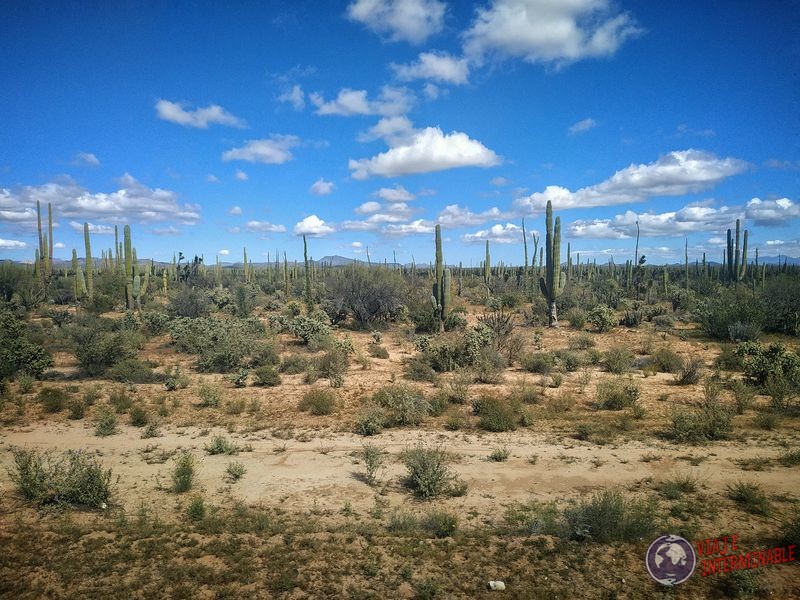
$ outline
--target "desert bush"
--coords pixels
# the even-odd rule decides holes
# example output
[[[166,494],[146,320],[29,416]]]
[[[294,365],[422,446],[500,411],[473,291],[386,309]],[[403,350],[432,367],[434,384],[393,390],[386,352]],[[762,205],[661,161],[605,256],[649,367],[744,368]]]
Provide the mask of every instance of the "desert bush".
[[[780,524],[780,541],[784,546],[800,545],[800,508],[794,507],[790,513]]]
[[[442,495],[463,495],[463,485],[451,471],[447,465],[447,455],[441,448],[427,448],[421,445],[405,451],[402,456],[403,462],[408,471],[407,486],[421,499],[429,500]]]
[[[243,463],[234,461],[228,464],[226,468],[224,478],[229,483],[235,483],[239,481],[246,474],[247,470]]]
[[[732,413],[718,401],[705,401],[698,407],[692,410],[679,409],[673,413],[670,433],[670,437],[677,442],[699,443],[703,442],[727,439],[732,431]]]
[[[516,429],[519,419],[519,410],[518,406],[506,400],[488,396],[484,396],[473,402],[473,412],[480,417],[479,422],[479,426],[486,431],[497,432],[512,431]]]
[[[800,382],[800,356],[796,353],[787,350],[783,344],[778,343],[770,344],[767,348],[756,342],[745,342],[738,345],[735,352],[742,359],[744,375],[757,385],[764,386],[769,378],[786,380],[792,382]]]
[[[143,427],[147,425],[150,419],[148,414],[146,410],[142,407],[137,405],[132,408],[129,415],[130,419],[130,424],[135,427]]]
[[[735,409],[736,414],[740,415],[753,406],[755,397],[756,391],[752,386],[741,380],[735,380],[730,383],[730,388],[734,395]]]
[[[104,469],[96,458],[81,451],[68,451],[58,455],[33,449],[29,450],[12,448],[14,462],[13,469],[8,472],[12,481],[26,500],[41,505],[50,504],[84,506],[90,508],[106,508],[113,493],[111,469]]]
[[[677,354],[667,346],[662,346],[653,353],[649,360],[649,364],[653,365],[657,372],[668,373],[675,373],[679,371],[683,365],[683,362]]]
[[[391,270],[356,268],[345,277],[333,278],[325,282],[330,301],[343,307],[351,314],[355,323],[359,327],[364,328],[379,322],[393,320],[403,303],[405,285],[400,274]]]
[[[127,383],[141,384],[158,382],[162,380],[163,376],[153,371],[150,366],[136,358],[126,358],[111,366],[106,372],[106,376],[111,380]]]
[[[469,386],[472,382],[472,378],[467,371],[458,371],[453,374],[451,379],[447,382],[444,389],[444,393],[448,401],[455,404],[464,404],[468,402],[469,398]]]
[[[277,386],[281,384],[281,376],[273,365],[264,365],[254,369],[253,373],[255,378],[255,385],[261,386],[272,387]]]
[[[565,313],[565,318],[569,323],[571,327],[578,330],[582,330],[585,326],[587,319],[587,314],[583,309],[577,308],[572,308]]]
[[[200,401],[199,406],[203,408],[218,408],[222,399],[222,393],[219,386],[210,384],[202,384],[199,389],[198,393]]]
[[[487,347],[482,349],[479,353],[476,364],[474,366],[476,382],[487,384],[500,384],[503,380],[503,376],[502,371],[507,365],[505,358],[494,347]]]
[[[365,481],[370,485],[374,485],[377,481],[377,475],[384,463],[386,452],[380,447],[370,444],[364,444],[360,452],[360,457],[364,464],[366,472],[365,475]]]
[[[610,490],[605,490],[595,494],[589,499],[581,501],[575,505],[565,508],[563,512],[563,524],[566,537],[577,540],[590,540],[597,543],[606,544],[619,541],[633,542],[651,536],[656,528],[655,507],[652,501],[645,501],[626,498],[621,492]]]
[[[43,387],[39,392],[37,396],[38,401],[42,404],[44,411],[48,413],[55,413],[60,412],[66,408],[67,402],[69,399],[69,394],[64,390],[60,388],[47,387]]]
[[[233,455],[238,454],[240,450],[239,446],[229,440],[223,436],[214,436],[210,442],[204,445],[205,452],[210,455]]]
[[[166,332],[170,318],[169,314],[157,311],[151,311],[147,310],[141,314],[142,321],[148,334],[155,336],[156,335],[160,335]]]
[[[468,325],[467,319],[459,312],[452,311],[445,317],[444,324],[445,331],[465,330]]]
[[[437,376],[436,373],[432,367],[422,359],[418,357],[414,357],[407,362],[406,364],[404,376],[409,380],[422,382],[434,382]]]
[[[484,349],[493,344],[493,333],[482,324],[461,333],[452,333],[439,336],[433,340],[427,340],[421,347],[423,354],[422,358],[437,372],[445,372],[467,367],[475,366],[481,358],[481,354]]]
[[[703,360],[698,357],[691,357],[683,360],[681,366],[675,373],[675,383],[678,385],[693,385],[699,382],[702,374],[703,366]]]
[[[184,389],[189,386],[190,381],[188,376],[182,372],[180,366],[175,366],[166,370],[164,381],[164,385],[167,391],[173,391],[179,389]]]
[[[671,479],[665,479],[659,486],[659,490],[667,500],[677,500],[687,494],[691,494],[697,491],[698,487],[698,483],[696,479],[690,475],[678,475]]]
[[[249,362],[248,358],[252,354],[263,350],[263,338],[265,331],[263,324],[257,319],[252,318],[242,319],[225,319],[208,317],[195,319],[181,318],[173,319],[169,325],[170,338],[175,346],[181,351],[198,355],[198,368],[203,371],[225,373],[237,370]]]
[[[365,408],[358,416],[355,428],[355,432],[361,435],[366,436],[376,435],[382,432],[387,425],[388,421],[388,417],[385,410],[378,406],[370,405]]]
[[[714,361],[714,368],[727,371],[735,371],[743,369],[743,358],[736,353],[737,347],[729,344],[721,346],[721,351]]]
[[[656,315],[652,320],[654,326],[657,331],[667,332],[673,329],[675,325],[675,319],[673,315],[668,314]]]
[[[250,355],[248,366],[253,368],[265,365],[278,365],[281,359],[275,339],[266,341],[261,341],[254,343]]]
[[[781,333],[796,336],[800,335],[800,288],[796,274],[786,273],[767,278],[764,289],[759,299],[764,317],[763,326],[766,331]]]
[[[613,309],[608,306],[601,304],[592,309],[587,316],[588,321],[593,325],[598,332],[607,332],[612,330],[617,324],[617,318]]]
[[[623,374],[628,372],[633,365],[634,355],[632,351],[625,347],[618,346],[610,349],[604,354],[603,363],[606,369],[610,372],[616,374]]]
[[[307,358],[299,354],[289,354],[282,358],[279,370],[283,373],[291,375],[300,374],[306,371],[309,362]]]
[[[702,301],[696,312],[696,318],[706,333],[712,337],[724,340],[730,338],[730,327],[738,323],[739,327],[743,326],[755,329],[760,328],[764,320],[764,316],[762,308],[756,297],[750,292],[744,289],[722,289],[718,293],[710,295]]]
[[[761,333],[761,329],[759,325],[751,323],[744,323],[736,321],[728,326],[728,333],[730,341],[735,343],[749,341],[757,341]]]
[[[620,320],[620,324],[626,327],[633,328],[639,327],[642,321],[644,316],[641,310],[629,310],[624,312],[622,319]]]
[[[389,359],[389,352],[385,348],[378,344],[373,343],[368,345],[367,350],[370,356],[380,359]]]
[[[316,365],[318,373],[329,380],[330,386],[335,388],[342,387],[348,367],[348,360],[347,353],[343,350],[339,348],[334,348],[327,352],[317,359]]]
[[[586,350],[594,347],[596,343],[590,334],[582,333],[578,335],[569,339],[568,346],[570,350]]]
[[[315,342],[318,343],[323,339],[331,335],[330,327],[324,322],[300,315],[292,319],[289,324],[289,330],[293,335],[301,340],[304,344],[308,345]]]
[[[769,502],[765,493],[758,483],[739,481],[727,486],[729,497],[746,510],[754,514],[765,516],[770,512]]]
[[[192,488],[194,484],[196,475],[195,460],[193,456],[187,451],[183,451],[176,459],[175,465],[172,472],[173,491],[177,493],[184,493]]]
[[[451,537],[457,532],[459,520],[457,515],[451,512],[438,510],[428,513],[421,521],[422,528],[437,538],[442,538]],[[419,593],[417,597],[422,597]]]
[[[597,387],[597,392],[596,407],[600,409],[613,410],[621,410],[633,406],[640,396],[641,392],[639,385],[631,379],[619,377],[618,378],[606,379],[600,382]]]
[[[168,310],[169,314],[174,317],[182,317],[194,319],[207,316],[210,311],[210,300],[207,293],[204,290],[187,286],[182,286],[172,293],[169,301]]]
[[[225,378],[232,383],[236,388],[241,388],[246,387],[249,375],[249,370],[245,368],[241,368],[238,372],[234,372]]]
[[[8,308],[0,305],[0,380],[14,375],[21,372],[39,378],[45,370],[53,365],[52,356],[39,344],[35,343],[29,339],[29,332],[24,321],[20,319]]]
[[[128,394],[125,388],[120,386],[111,391],[109,395],[109,405],[114,409],[116,413],[121,414],[129,411],[133,405],[133,399]]]
[[[386,410],[389,425],[410,426],[419,425],[430,412],[430,404],[419,390],[405,385],[390,385],[380,389],[372,396],[372,403]]]
[[[86,405],[82,399],[74,398],[69,401],[68,405],[69,413],[69,418],[72,420],[76,420],[83,419],[85,415]]]
[[[331,415],[335,409],[336,401],[336,395],[334,391],[330,389],[313,389],[306,392],[298,405],[298,409],[302,411],[307,411],[316,416]]]
[[[126,359],[135,358],[141,342],[141,336],[133,332],[127,331],[108,331],[102,328],[97,328],[102,320],[98,319],[86,324],[76,324],[69,326],[68,331],[73,343],[75,355],[82,371],[89,376],[100,376],[110,368]]]
[[[550,373],[555,365],[555,356],[551,353],[539,352],[541,353],[533,353],[523,357],[522,364],[523,368],[528,372],[546,375]]]

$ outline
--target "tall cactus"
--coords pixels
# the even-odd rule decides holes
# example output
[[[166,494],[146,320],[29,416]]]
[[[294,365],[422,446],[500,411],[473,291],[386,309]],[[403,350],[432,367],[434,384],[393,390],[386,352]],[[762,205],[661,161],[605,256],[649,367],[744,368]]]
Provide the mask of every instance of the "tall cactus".
[[[540,289],[547,301],[549,314],[548,318],[550,327],[558,327],[556,300],[564,287],[565,279],[561,277],[560,263],[561,224],[560,217],[556,217],[554,225],[552,211],[552,202],[548,201],[546,209],[546,231],[545,252],[546,256],[545,277],[540,277],[539,281]]]
[[[313,306],[310,265],[308,255],[308,249],[306,235],[303,235],[304,255],[304,277],[305,281],[304,292],[304,298],[306,305],[309,315],[312,312]]]
[[[528,277],[528,253],[527,236],[525,226],[525,221],[522,217],[522,230],[524,253],[523,280],[526,284]]]
[[[53,250],[54,246],[53,237],[53,231],[52,210],[51,203],[48,203],[48,245],[47,268],[47,274],[48,278],[52,273],[53,263]]]
[[[86,281],[87,293],[90,300],[93,298],[94,289],[93,282],[93,262],[91,250],[90,236],[88,223],[84,223],[85,260]]]
[[[743,243],[740,251],[740,243],[741,229],[740,220],[737,218],[735,228],[735,241],[732,237],[732,233],[731,229],[727,229],[727,278],[728,282],[733,282],[736,286],[743,279],[746,273],[747,264],[748,230],[744,230]]]
[[[444,331],[444,322],[448,314],[451,307],[451,274],[450,269],[445,268],[442,247],[441,228],[438,223],[435,227],[435,280],[432,287],[431,305],[439,322],[440,333]]]
[[[124,265],[125,271],[124,275],[125,287],[125,298],[126,308],[130,309],[134,308],[133,284],[134,273],[133,268],[133,252],[130,226],[126,224],[124,228]]]
[[[44,268],[44,264],[46,260],[45,242],[42,230],[41,211],[40,202],[38,199],[36,204],[37,216],[37,221],[38,241],[39,245],[36,263],[37,274],[43,278],[46,276],[46,272]]]
[[[489,246],[489,242],[490,241],[486,240],[485,245],[485,250],[484,273],[484,282],[488,289],[491,279],[491,260]]]

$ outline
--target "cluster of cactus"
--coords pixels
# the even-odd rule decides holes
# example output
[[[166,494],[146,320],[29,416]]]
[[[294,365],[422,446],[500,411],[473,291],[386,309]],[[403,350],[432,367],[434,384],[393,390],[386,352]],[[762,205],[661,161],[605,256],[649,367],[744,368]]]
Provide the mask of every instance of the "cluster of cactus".
[[[743,244],[740,251],[740,220],[737,218],[735,226],[735,240],[733,239],[731,229],[727,229],[727,246],[726,250],[727,264],[727,281],[737,284],[744,279],[746,273],[747,261],[748,237],[748,230],[744,229]]]
[[[432,289],[432,295],[430,299],[435,316],[439,322],[439,327],[440,331],[444,331],[444,322],[448,314],[451,307],[451,272],[449,268],[445,268],[442,249],[441,228],[438,223],[435,228],[435,246],[436,250],[435,279]]]
[[[47,233],[43,233],[42,229],[41,210],[40,203],[37,199],[37,217],[38,247],[35,252],[34,273],[36,277],[41,279],[43,283],[49,280],[53,270],[53,235],[52,208],[50,203],[48,203],[48,229]]]
[[[549,200],[546,207],[546,233],[545,250],[546,256],[545,277],[540,277],[539,282],[540,289],[547,302],[548,308],[548,320],[550,328],[557,326],[557,311],[556,300],[565,286],[566,278],[561,276],[560,261],[561,226],[560,217],[556,217],[554,225],[552,211],[552,204]]]

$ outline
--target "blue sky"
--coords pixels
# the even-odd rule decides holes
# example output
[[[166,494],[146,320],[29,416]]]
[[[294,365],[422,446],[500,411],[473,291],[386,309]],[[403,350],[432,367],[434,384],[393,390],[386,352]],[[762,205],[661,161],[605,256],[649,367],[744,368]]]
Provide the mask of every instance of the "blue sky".
[[[110,6],[6,1],[0,8],[3,30],[0,46],[0,257],[29,261],[35,252],[35,200],[54,204],[56,257],[68,258],[74,246],[82,256],[81,224],[92,224],[94,254],[113,245],[113,225],[131,224],[139,257],[170,259],[175,251],[235,262],[245,246],[254,262],[279,249],[300,258],[299,234],[307,233],[314,257],[332,254],[363,258],[367,246],[374,260],[430,260],[435,222],[444,226],[446,260],[478,264],[487,238],[495,261],[521,262],[523,215],[529,232],[541,231],[548,198],[562,219],[564,240],[584,257],[621,262],[632,256],[637,219],[643,232],[640,246],[652,264],[682,260],[685,236],[692,256],[721,260],[725,230],[742,217],[760,254],[800,256],[800,5],[796,2],[608,2],[604,0],[495,0],[473,3],[438,0],[354,0],[349,2],[179,3],[108,2]]]

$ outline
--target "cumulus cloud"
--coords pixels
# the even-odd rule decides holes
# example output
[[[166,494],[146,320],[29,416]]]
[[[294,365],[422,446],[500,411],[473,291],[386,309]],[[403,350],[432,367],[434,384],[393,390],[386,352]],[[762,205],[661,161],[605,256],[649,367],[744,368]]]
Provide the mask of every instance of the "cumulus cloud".
[[[230,253],[231,252],[227,249],[220,249],[218,252],[218,254],[224,256],[228,256]]]
[[[291,149],[299,144],[300,140],[297,136],[289,135],[272,134],[269,138],[252,140],[248,140],[244,146],[225,151],[222,155],[223,161],[242,160],[255,163],[276,164],[282,164],[293,159]]]
[[[294,233],[297,235],[307,235],[313,237],[321,237],[335,232],[335,228],[314,214],[307,217],[295,224],[294,229]]]
[[[789,220],[800,217],[800,205],[787,198],[782,198],[775,200],[762,200],[759,198],[753,198],[747,202],[745,214],[746,218],[751,220],[757,225],[769,227],[788,225]]]
[[[552,185],[527,197],[515,200],[515,206],[525,212],[538,212],[545,208],[548,200],[552,201],[554,209],[583,208],[640,202],[656,196],[677,196],[701,191],[712,187],[728,177],[741,173],[749,166],[746,162],[735,158],[719,158],[711,153],[691,149],[682,151],[674,151],[660,157],[655,162],[630,166],[617,172],[605,181],[573,192],[564,187]]]
[[[395,146],[386,151],[368,159],[350,160],[348,165],[354,179],[366,179],[372,176],[394,177],[403,175],[434,172],[453,168],[473,166],[488,167],[500,164],[501,158],[478,141],[470,138],[464,133],[455,131],[445,135],[439,127],[428,127],[414,134],[411,140],[404,144]]]
[[[582,120],[575,123],[568,128],[568,132],[570,135],[574,135],[588,131],[596,127],[598,122],[591,118],[587,118]]]
[[[242,210],[240,206],[237,205],[232,207],[228,210],[228,214],[231,215],[237,216],[242,214]]]
[[[410,141],[416,131],[413,126],[413,124],[406,116],[382,117],[378,123],[367,130],[359,134],[358,140],[362,142],[368,142],[380,139],[384,140],[389,146],[399,145]]]
[[[400,184],[395,184],[394,188],[389,188],[383,187],[373,193],[374,196],[378,197],[387,202],[406,202],[414,200],[416,196],[410,192]]]
[[[373,201],[369,201],[362,204],[354,210],[359,214],[369,214],[377,212],[381,207],[381,203]]]
[[[432,35],[441,31],[444,25],[445,3],[438,0],[354,0],[347,8],[347,15],[349,19],[361,23],[378,34],[385,35],[392,41],[406,41],[416,45],[424,42]]]
[[[218,124],[241,128],[246,127],[246,123],[241,119],[229,113],[221,106],[215,104],[193,110],[187,110],[184,104],[161,99],[156,102],[156,110],[158,118],[184,126],[205,129],[211,124]]]
[[[66,247],[64,243],[60,242],[56,242],[53,247],[55,249],[63,249]]]
[[[344,221],[341,225],[342,230],[370,231],[374,231],[379,229],[386,224],[394,224],[401,223],[410,219],[414,211],[404,202],[397,202],[384,205],[373,201],[369,201],[361,205],[355,209],[356,214],[371,215],[364,220],[352,220]]]
[[[278,101],[291,104],[295,111],[301,111],[305,106],[305,95],[300,85],[294,84],[291,88],[278,96]]]
[[[553,64],[558,67],[586,58],[612,56],[625,41],[643,32],[630,14],[613,10],[610,0],[575,0],[567,2],[560,0],[493,0],[487,8],[479,8],[470,29],[464,35],[464,47],[466,55],[479,64],[488,56],[519,58],[531,63]]]
[[[87,152],[78,152],[73,158],[70,165],[77,166],[84,166],[95,167],[100,165],[100,161],[95,154]]]
[[[246,227],[250,232],[275,233],[281,233],[286,231],[285,226],[278,224],[274,224],[267,221],[251,220],[247,222]]]
[[[9,222],[22,229],[32,229],[36,227],[36,202],[40,200],[42,207],[51,202],[55,215],[81,221],[97,220],[115,223],[135,222],[146,223],[174,220],[183,224],[193,224],[200,220],[200,207],[194,204],[180,203],[176,192],[159,188],[149,188],[127,173],[118,180],[119,189],[110,193],[100,192],[91,192],[68,177],[38,186],[27,186],[13,190],[0,187],[0,222]]]
[[[109,235],[114,235],[114,228],[107,225],[97,224],[89,222],[87,223],[90,234]],[[84,224],[76,221],[70,221],[70,227],[74,230],[83,233],[84,231]]]
[[[392,224],[388,225],[381,230],[383,234],[391,236],[403,236],[417,234],[429,234],[433,232],[435,228],[435,223],[421,219],[419,219],[409,223],[397,224]]]
[[[0,250],[17,250],[26,248],[27,244],[23,241],[7,239],[0,238]]]
[[[790,170],[800,170],[800,160],[782,160],[773,158],[767,160],[763,163],[765,167],[773,169]]]
[[[333,182],[327,181],[322,178],[321,177],[310,186],[309,192],[313,194],[318,196],[322,196],[330,194],[333,190],[335,186]]]
[[[403,87],[383,86],[377,99],[369,100],[367,90],[356,90],[349,88],[342,88],[334,99],[327,100],[319,93],[314,92],[309,95],[309,100],[317,107],[316,114],[325,116],[329,115],[348,116],[367,115],[396,116],[408,113],[415,101],[414,93]]]
[[[153,234],[161,236],[169,236],[180,235],[181,231],[173,226],[169,226],[165,228],[156,228],[152,230]]]
[[[511,215],[502,213],[497,207],[493,207],[485,211],[478,213],[474,213],[465,207],[461,207],[455,203],[447,206],[438,214],[437,220],[443,227],[454,228],[479,225],[491,220],[507,218]]]
[[[462,240],[467,243],[474,243],[487,241],[504,244],[517,243],[521,243],[523,239],[522,228],[512,223],[506,223],[505,225],[499,224],[495,224],[488,229],[466,234],[462,236]]]
[[[577,220],[567,225],[568,237],[577,238],[610,239],[624,239],[636,236],[636,224],[638,220],[641,234],[645,237],[682,237],[693,232],[725,232],[737,218],[743,218],[743,211],[739,208],[723,206],[718,209],[702,203],[696,203],[685,206],[679,210],[661,213],[648,212],[640,214],[629,211],[610,219]]]
[[[458,85],[468,83],[469,67],[467,59],[463,58],[458,59],[445,52],[432,51],[420,53],[416,62],[404,65],[392,63],[391,67],[394,71],[397,78],[402,81],[410,81],[418,79],[432,80],[441,83]]]
[[[241,170],[237,170],[234,176],[237,181],[244,181],[248,180],[248,176],[247,173]]]
[[[500,187],[508,185],[511,181],[505,177],[499,176],[498,177],[491,178],[490,183],[495,186]]]

